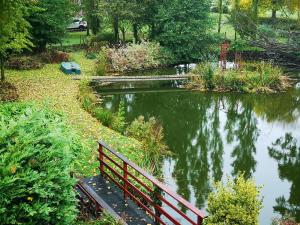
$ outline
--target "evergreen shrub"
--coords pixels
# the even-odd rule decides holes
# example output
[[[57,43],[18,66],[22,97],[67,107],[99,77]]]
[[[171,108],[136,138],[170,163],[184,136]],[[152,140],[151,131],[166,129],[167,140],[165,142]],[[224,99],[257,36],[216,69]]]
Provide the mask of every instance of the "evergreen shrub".
[[[79,149],[74,136],[71,131],[65,124],[62,116],[52,112],[47,109],[41,109],[33,104],[17,103],[9,103],[0,105],[0,212],[1,224],[56,224],[67,225],[72,224],[76,216],[76,199],[74,188],[75,180],[70,175],[72,165],[74,157],[78,153]]]

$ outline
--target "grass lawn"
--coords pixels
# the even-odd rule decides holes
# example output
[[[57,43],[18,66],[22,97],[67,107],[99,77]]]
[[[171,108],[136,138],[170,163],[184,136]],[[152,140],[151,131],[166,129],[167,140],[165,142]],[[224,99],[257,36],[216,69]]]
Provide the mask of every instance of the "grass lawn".
[[[6,70],[7,80],[17,87],[21,102],[22,101],[35,101],[42,107],[46,105],[55,110],[65,114],[69,123],[80,135],[87,149],[80,159],[77,159],[78,163],[77,172],[82,175],[92,175],[96,170],[98,162],[96,161],[97,151],[97,146],[96,141],[100,139],[103,140],[133,161],[139,164],[143,156],[141,151],[138,151],[140,144],[137,140],[123,136],[116,132],[102,125],[98,120],[94,118],[87,112],[81,108],[81,104],[78,99],[79,87],[79,81],[72,80],[71,76],[65,75],[60,71],[58,64],[49,64],[44,66],[44,68],[36,70],[22,71]],[[82,68],[83,74],[87,75],[91,73],[94,66],[94,61],[86,59],[83,52],[77,52],[71,54],[74,60],[78,62]]]
[[[65,38],[63,38],[62,43],[63,46],[69,46],[82,44],[82,42],[86,39],[87,35],[86,37],[86,31],[68,31]]]

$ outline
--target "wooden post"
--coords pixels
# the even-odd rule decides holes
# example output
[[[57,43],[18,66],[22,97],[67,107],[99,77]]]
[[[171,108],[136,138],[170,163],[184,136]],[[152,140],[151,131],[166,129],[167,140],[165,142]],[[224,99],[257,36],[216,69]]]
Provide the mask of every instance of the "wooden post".
[[[123,162],[123,169],[124,175],[123,173],[124,181],[124,199],[127,200],[127,195],[126,191],[128,190],[127,180],[128,182],[128,164],[125,162]]]
[[[100,168],[100,173],[103,174],[104,168],[103,159],[104,161],[103,156],[103,147],[100,143],[99,145],[99,149],[98,150],[99,154]]]

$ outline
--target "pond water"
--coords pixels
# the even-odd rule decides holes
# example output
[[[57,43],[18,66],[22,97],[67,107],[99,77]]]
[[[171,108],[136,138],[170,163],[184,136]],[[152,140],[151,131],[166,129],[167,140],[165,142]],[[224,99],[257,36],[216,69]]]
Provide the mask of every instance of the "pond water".
[[[284,93],[274,94],[201,93],[183,90],[179,88],[182,84],[174,82],[150,82],[144,83],[116,84],[104,87],[95,87],[103,96],[103,106],[115,112],[121,100],[125,100],[126,112],[126,120],[129,122],[142,115],[148,118],[153,116],[157,118],[163,126],[165,134],[165,140],[170,149],[174,154],[164,159],[162,170],[166,183],[175,191],[200,208],[205,210],[208,193],[213,190],[212,182],[220,180],[226,180],[226,176],[235,176],[243,170],[245,177],[253,177],[258,185],[263,185],[261,192],[263,197],[263,207],[260,217],[260,224],[266,225],[271,224],[272,218],[280,216],[280,212],[287,210],[297,215],[297,219],[300,223],[300,84]],[[182,73],[177,70],[168,70],[168,73]],[[156,74],[166,74],[167,71],[161,71]],[[295,72],[294,76],[300,78],[299,73]]]

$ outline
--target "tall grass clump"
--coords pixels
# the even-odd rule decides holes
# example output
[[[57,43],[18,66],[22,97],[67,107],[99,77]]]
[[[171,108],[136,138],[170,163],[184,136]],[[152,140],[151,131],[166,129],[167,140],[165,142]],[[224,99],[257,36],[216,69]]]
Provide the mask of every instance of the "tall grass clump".
[[[76,144],[76,138],[70,129],[65,125],[63,117],[46,109],[42,109],[32,104],[18,103],[8,103],[0,105],[0,212],[1,224],[58,224],[67,225],[72,224],[77,214],[74,188],[75,180],[70,175],[74,158],[80,150]]]
[[[167,147],[164,141],[164,134],[163,129],[160,123],[153,117],[146,121],[143,116],[140,116],[132,122],[126,129],[126,134],[131,137],[135,138],[142,143],[142,148],[145,152],[146,157],[145,161],[151,163],[152,171],[157,171],[157,167],[159,167],[161,160],[164,155],[169,154]]]
[[[262,205],[262,201],[260,198],[260,188],[258,188],[252,180],[244,180],[243,175],[239,175],[235,181],[228,179],[226,186],[220,182],[215,184],[215,191],[209,194],[208,201],[208,205],[207,210],[209,214],[205,220],[205,224],[208,225],[233,224],[238,225],[259,225],[258,219]]]
[[[193,88],[204,90],[210,90],[222,92],[223,91],[234,91],[250,93],[254,93],[261,92],[265,93],[276,92],[284,90],[289,86],[289,80],[285,77],[281,68],[270,63],[265,62],[247,63],[243,64],[242,68],[236,69],[231,69],[223,70],[219,67],[215,66],[208,62],[197,65],[196,67],[191,73],[195,75],[190,85]]]
[[[125,103],[123,99],[119,104],[119,108],[117,112],[118,113],[115,113],[112,120],[112,124],[111,125],[113,129],[121,133],[122,134],[124,134],[126,128],[125,113]]]

